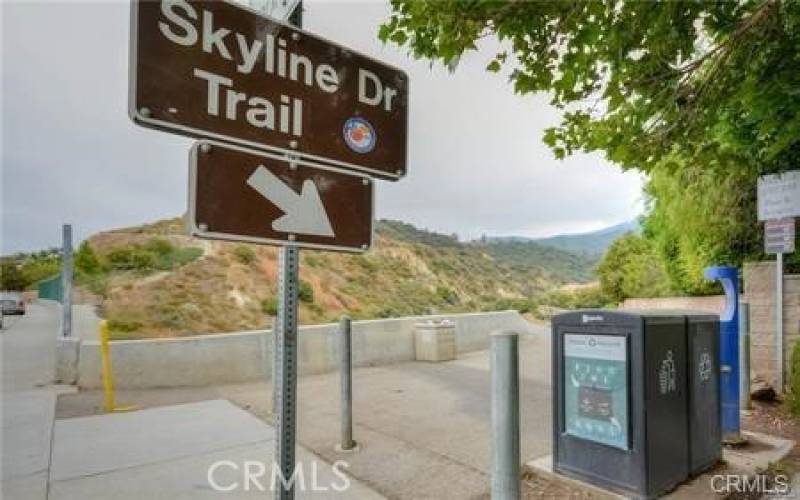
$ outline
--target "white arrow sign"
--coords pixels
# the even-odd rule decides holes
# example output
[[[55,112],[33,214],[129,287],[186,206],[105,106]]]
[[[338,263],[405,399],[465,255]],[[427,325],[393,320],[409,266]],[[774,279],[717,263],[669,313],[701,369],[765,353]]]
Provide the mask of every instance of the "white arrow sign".
[[[271,223],[274,230],[284,232],[331,237],[335,236],[326,211],[314,182],[310,178],[304,181],[300,194],[297,193],[266,168],[262,165],[255,170],[247,180],[247,184],[285,213],[282,217],[276,219]]]

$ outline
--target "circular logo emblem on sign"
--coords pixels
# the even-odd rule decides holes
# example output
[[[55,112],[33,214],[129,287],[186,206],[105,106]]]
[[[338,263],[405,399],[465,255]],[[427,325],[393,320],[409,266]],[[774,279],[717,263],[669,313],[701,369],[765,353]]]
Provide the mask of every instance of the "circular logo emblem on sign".
[[[371,124],[363,118],[355,117],[348,119],[345,123],[343,129],[343,133],[345,141],[350,148],[354,151],[362,154],[367,153],[373,150],[377,141],[377,135]]]

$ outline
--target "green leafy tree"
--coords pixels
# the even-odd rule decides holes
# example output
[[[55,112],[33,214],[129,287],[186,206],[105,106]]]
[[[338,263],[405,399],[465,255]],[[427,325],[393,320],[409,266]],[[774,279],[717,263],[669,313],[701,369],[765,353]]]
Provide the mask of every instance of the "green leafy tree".
[[[17,263],[9,261],[4,261],[0,267],[0,289],[5,290],[24,290],[29,284]]]
[[[543,139],[560,159],[576,151],[600,151],[624,169],[635,168],[652,176],[647,188],[652,211],[645,224],[660,253],[666,258],[670,274],[685,292],[704,289],[698,270],[711,263],[737,264],[747,257],[760,255],[754,204],[755,182],[759,174],[783,171],[800,165],[800,2],[792,0],[746,0],[739,2],[603,2],[599,1],[563,2],[536,0],[521,2],[484,1],[392,0],[393,14],[379,29],[379,38],[408,47],[414,56],[442,61],[453,68],[464,53],[476,49],[478,39],[494,35],[500,40],[502,49],[487,65],[488,71],[507,71],[516,93],[547,92],[553,105],[562,111],[561,124],[546,130]],[[687,221],[679,218],[678,213],[696,210]],[[722,208],[737,207],[726,215]],[[686,236],[687,227],[696,233]]]
[[[95,275],[101,272],[103,268],[94,250],[88,240],[84,240],[80,245],[78,250],[75,254],[74,261],[76,270],[80,273],[87,275]]]
[[[723,174],[691,165],[672,172],[662,166],[654,169],[646,186],[649,208],[643,227],[645,236],[654,244],[664,262],[674,288],[689,294],[701,294],[718,292],[717,285],[704,279],[702,270],[711,263],[736,265],[744,259],[758,259],[762,257],[762,230],[756,219],[755,175],[747,171],[735,170]]]
[[[611,245],[598,266],[597,272],[600,280],[601,289],[604,295],[618,302],[631,297],[655,297],[667,295],[671,292],[667,273],[650,242],[642,237],[631,233],[620,238]]]
[[[393,14],[378,32],[381,39],[409,46],[414,55],[454,64],[465,52],[476,49],[477,40],[493,34],[507,47],[488,64],[489,71],[511,68],[510,80],[518,93],[549,92],[554,105],[563,111],[562,125],[547,130],[545,140],[559,157],[577,150],[601,150],[621,166],[649,171],[671,152],[699,160],[708,167],[727,167],[729,159],[757,161],[761,170],[782,170],[791,166],[785,160],[796,157],[800,132],[800,54],[800,2],[779,0],[730,2],[602,2],[598,1],[562,2],[539,0],[520,2],[484,1],[392,0]]]
[[[21,256],[17,262],[20,264],[20,269],[26,283],[26,288],[30,288],[40,281],[51,278],[60,273],[61,269],[61,262],[60,251],[57,249],[49,249]]]

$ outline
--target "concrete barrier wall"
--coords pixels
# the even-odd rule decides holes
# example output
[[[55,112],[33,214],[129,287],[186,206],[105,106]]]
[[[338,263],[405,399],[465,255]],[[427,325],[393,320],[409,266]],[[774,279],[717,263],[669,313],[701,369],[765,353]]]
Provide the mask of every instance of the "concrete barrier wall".
[[[721,314],[725,306],[725,297],[721,295],[713,296],[689,297],[670,297],[648,298],[629,298],[625,300],[622,306],[623,309],[683,309],[705,311]]]
[[[199,386],[267,380],[271,376],[272,336],[269,330],[254,331],[163,339],[115,341],[111,344],[113,372],[116,386],[122,388],[137,388]],[[448,319],[455,322],[457,352],[462,353],[488,348],[490,332],[497,330],[510,330],[525,334],[534,334],[534,327],[514,310],[483,313],[425,316],[353,322],[353,335],[352,342],[354,366],[369,366],[415,360],[414,337],[414,324],[420,321]],[[299,374],[304,375],[327,373],[338,369],[338,344],[336,324],[299,327]],[[98,388],[102,386],[99,347],[98,341],[83,340],[80,350],[78,385],[83,388]]]
[[[751,359],[752,374],[760,378],[776,389],[778,363],[776,351],[776,308],[777,304],[776,275],[776,263],[772,262],[762,262],[746,263],[744,267],[745,294],[750,305]],[[784,383],[788,380],[791,370],[791,357],[794,346],[800,339],[800,275],[784,275],[783,288],[783,311]]]

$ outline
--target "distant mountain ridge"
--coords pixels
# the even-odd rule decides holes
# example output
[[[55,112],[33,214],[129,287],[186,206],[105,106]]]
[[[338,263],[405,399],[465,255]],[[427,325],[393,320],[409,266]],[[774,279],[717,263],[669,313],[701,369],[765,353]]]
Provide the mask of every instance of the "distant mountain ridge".
[[[492,241],[518,242],[525,242],[534,243],[579,255],[597,258],[601,257],[609,246],[618,238],[629,232],[638,233],[642,230],[638,220],[631,220],[595,231],[580,233],[565,234],[542,238],[531,238],[515,236],[491,238]]]

